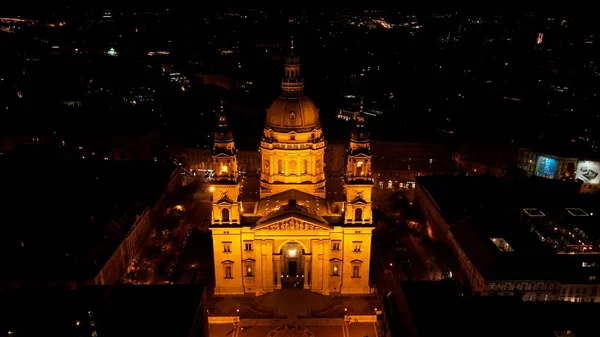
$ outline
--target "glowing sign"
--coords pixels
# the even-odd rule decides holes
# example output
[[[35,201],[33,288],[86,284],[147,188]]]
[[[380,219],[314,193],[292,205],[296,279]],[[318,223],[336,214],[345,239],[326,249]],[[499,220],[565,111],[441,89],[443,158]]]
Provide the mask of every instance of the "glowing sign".
[[[596,161],[579,161],[577,167],[576,178],[581,180],[585,183],[594,184],[600,184],[600,162]]]
[[[544,34],[542,33],[538,33],[537,39],[536,42],[538,44],[542,44],[543,42]]]
[[[547,178],[554,179],[557,167],[557,163],[556,159],[544,156],[540,156],[537,158],[535,170],[534,172],[535,176]]]

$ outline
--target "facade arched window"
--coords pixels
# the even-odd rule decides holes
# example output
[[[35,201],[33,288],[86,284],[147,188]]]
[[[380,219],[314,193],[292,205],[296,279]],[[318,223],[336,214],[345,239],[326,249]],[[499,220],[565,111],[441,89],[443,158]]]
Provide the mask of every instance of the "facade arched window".
[[[284,160],[280,159],[278,161],[278,172],[279,174],[283,174],[284,172],[283,161]]]
[[[293,161],[293,160],[289,162],[288,165],[289,174],[292,175],[296,175],[297,169],[297,165],[296,161]]]
[[[362,221],[363,210],[361,208],[357,208],[354,215],[355,221]]]
[[[358,161],[356,165],[356,174],[357,176],[361,176],[364,175],[364,165],[363,161]]]
[[[230,221],[229,216],[229,210],[227,209],[222,209],[222,220],[223,222],[227,222]]]
[[[308,160],[306,159],[303,160],[302,169],[302,174],[306,174],[308,171]]]

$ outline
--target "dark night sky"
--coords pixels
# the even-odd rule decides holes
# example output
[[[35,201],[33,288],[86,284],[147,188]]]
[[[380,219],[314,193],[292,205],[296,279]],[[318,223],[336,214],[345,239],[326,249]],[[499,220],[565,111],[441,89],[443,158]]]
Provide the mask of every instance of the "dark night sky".
[[[370,9],[393,10],[421,12],[425,13],[455,11],[476,14],[505,14],[530,12],[539,14],[543,13],[582,16],[593,15],[588,11],[575,8],[556,7],[548,3],[534,7],[510,2],[500,2],[495,5],[489,2],[484,2],[478,5],[471,2],[454,1],[443,5],[433,2],[413,2],[382,0],[359,1],[353,2],[334,0],[328,1],[325,7],[322,2],[312,1],[281,1],[277,2],[250,0],[239,0],[235,1],[204,2],[196,1],[187,3],[169,4],[134,1],[128,1],[123,4],[117,4],[106,2],[56,1],[39,3],[34,6],[27,2],[9,2],[0,8],[0,16],[9,15],[30,15],[35,16],[54,13],[95,11],[108,10],[112,11],[145,10],[151,10],[161,11],[167,8],[171,10],[180,10],[187,13],[201,13],[225,8],[230,6],[237,7],[255,8],[265,10],[305,10],[329,12]]]

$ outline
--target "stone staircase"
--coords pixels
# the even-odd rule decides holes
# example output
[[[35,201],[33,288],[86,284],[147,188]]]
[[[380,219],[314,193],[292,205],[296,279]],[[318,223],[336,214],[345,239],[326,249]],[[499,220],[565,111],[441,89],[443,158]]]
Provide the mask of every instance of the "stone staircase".
[[[337,318],[341,316],[343,317],[344,311],[344,302],[352,298],[348,296],[336,296],[331,299],[326,305],[312,309],[309,309],[308,318]]]
[[[247,319],[272,319],[277,318],[277,310],[275,309],[265,307],[260,305],[256,303],[255,299],[250,297],[242,297],[234,299],[240,303],[240,318]]]

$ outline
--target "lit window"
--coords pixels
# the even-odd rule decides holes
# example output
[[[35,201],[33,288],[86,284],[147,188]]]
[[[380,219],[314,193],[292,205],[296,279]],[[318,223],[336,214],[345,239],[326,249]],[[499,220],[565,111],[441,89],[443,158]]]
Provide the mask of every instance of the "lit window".
[[[231,252],[231,242],[223,242],[223,252]]]
[[[334,263],[332,267],[332,276],[339,276],[339,265],[338,263]]]
[[[221,166],[221,172],[223,173],[227,173],[228,171],[228,166]]]
[[[332,250],[335,251],[339,251],[340,249],[340,242],[333,242],[332,245]]]
[[[362,242],[360,241],[357,241],[353,242],[353,251],[356,252],[361,252],[361,250]]]
[[[433,163],[433,159],[429,159],[429,163],[432,164]]]
[[[253,276],[253,269],[252,264],[247,264],[246,267],[246,276]]]

